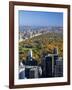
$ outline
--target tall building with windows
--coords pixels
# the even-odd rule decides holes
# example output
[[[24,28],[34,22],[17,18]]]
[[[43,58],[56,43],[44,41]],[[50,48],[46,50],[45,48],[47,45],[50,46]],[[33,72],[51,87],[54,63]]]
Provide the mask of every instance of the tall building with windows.
[[[48,56],[46,56],[42,61],[42,77],[52,77],[52,57]]]
[[[21,32],[19,32],[19,41],[23,41],[23,33]]]
[[[24,63],[21,62],[22,63],[21,66],[23,66],[25,68],[19,73],[19,77],[21,79],[27,78],[28,80],[29,78],[39,78],[39,67],[38,64],[36,60],[32,58],[32,50],[31,50],[28,52],[28,55],[26,61],[24,61]],[[22,65],[23,64],[23,65]],[[25,67],[24,66],[25,66]]]
[[[58,50],[56,48],[53,50],[53,54],[49,54],[45,56],[42,60],[42,72],[43,70],[42,75],[44,77],[55,77],[55,70],[57,63],[56,65],[58,58],[59,60],[58,54]]]
[[[52,54],[49,54],[42,57],[41,63],[39,65],[38,63],[34,58],[33,60],[32,54],[32,50],[29,50],[28,55],[25,61],[21,61],[20,66],[19,75],[19,79],[24,79],[25,78],[29,79],[34,78],[43,78],[58,77],[62,77],[63,75],[63,59],[58,56],[58,51],[55,47]]]
[[[54,70],[54,76],[57,77],[62,77],[63,75],[63,60],[57,60],[56,63]]]

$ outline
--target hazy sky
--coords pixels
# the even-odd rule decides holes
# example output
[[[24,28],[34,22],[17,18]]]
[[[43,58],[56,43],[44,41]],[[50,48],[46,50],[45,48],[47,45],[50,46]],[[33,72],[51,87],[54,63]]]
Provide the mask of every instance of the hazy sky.
[[[47,12],[33,11],[28,11],[20,10],[19,13],[19,25],[24,25],[37,26],[63,26],[63,13],[59,12],[61,13],[57,12]]]

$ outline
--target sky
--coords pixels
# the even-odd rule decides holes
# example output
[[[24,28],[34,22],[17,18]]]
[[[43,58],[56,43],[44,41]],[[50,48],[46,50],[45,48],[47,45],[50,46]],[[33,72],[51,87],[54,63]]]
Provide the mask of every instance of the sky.
[[[59,12],[50,12],[36,11],[29,11],[19,10],[19,25],[21,26],[25,25],[34,26],[63,26],[63,13]]]

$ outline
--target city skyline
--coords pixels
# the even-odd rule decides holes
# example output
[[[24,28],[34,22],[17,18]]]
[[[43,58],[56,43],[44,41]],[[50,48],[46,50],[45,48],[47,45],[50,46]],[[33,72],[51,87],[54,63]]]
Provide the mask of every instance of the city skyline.
[[[63,27],[63,13],[59,12],[50,12],[36,11],[28,11],[20,10],[19,13],[19,26],[27,25],[32,26],[58,26]]]

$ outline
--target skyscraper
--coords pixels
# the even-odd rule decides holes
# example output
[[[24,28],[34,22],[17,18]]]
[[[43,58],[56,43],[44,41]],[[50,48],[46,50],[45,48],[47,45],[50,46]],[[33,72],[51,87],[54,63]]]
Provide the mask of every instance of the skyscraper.
[[[56,62],[58,59],[58,50],[56,48],[53,50],[53,54],[49,54],[44,57],[42,61],[42,66],[43,74],[42,72],[43,76],[44,77],[54,77],[55,75],[55,68]]]
[[[52,57],[50,56],[46,56],[44,60],[42,62],[42,69],[43,73],[42,71],[42,76],[46,78],[47,77],[52,77]]]

